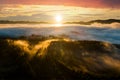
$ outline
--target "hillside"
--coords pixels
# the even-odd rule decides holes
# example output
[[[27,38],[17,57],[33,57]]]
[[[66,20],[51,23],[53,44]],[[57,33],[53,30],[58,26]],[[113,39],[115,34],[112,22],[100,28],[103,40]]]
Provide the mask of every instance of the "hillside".
[[[27,39],[1,39],[0,42],[0,79],[7,80],[11,80],[9,79],[16,80],[37,80],[41,79],[46,80],[44,79],[50,80],[54,80],[58,79],[65,80],[73,80],[77,79],[82,80],[105,80],[116,79],[116,80],[120,78],[120,53],[120,49],[117,45],[113,45],[109,43],[96,41],[72,41],[67,39],[53,38],[55,39],[50,39],[36,40],[38,41]]]

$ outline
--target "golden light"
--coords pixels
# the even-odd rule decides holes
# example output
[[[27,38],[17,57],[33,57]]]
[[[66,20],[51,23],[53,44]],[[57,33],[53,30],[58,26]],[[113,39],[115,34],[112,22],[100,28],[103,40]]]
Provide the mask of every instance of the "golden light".
[[[63,25],[60,23],[56,24],[53,25],[56,27],[61,27]]]
[[[56,15],[55,18],[56,23],[53,25],[56,27],[61,27],[62,25],[62,19],[63,19],[61,15]]]
[[[55,18],[56,22],[60,23],[62,20],[62,16],[60,15],[56,15]]]

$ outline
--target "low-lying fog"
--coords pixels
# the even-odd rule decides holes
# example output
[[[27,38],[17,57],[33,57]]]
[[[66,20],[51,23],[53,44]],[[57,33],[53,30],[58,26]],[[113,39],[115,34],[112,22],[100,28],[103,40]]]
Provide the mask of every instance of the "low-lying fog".
[[[14,37],[25,36],[29,36],[33,34],[37,35],[41,35],[46,36],[52,35],[56,36],[61,35],[65,35],[71,39],[78,40],[90,40],[105,41],[113,43],[120,44],[120,23],[104,24],[95,23],[91,25],[87,25],[71,24],[54,25],[52,24],[0,24],[0,37]]]

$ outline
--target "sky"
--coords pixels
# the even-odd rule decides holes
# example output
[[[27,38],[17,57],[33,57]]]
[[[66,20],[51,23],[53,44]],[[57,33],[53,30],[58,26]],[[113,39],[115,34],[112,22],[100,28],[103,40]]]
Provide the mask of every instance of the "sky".
[[[55,17],[59,15],[62,17],[62,21],[65,22],[67,22],[72,21],[70,22],[77,21],[87,21],[99,19],[120,19],[120,0],[28,0],[0,0],[0,20],[6,20],[29,21],[44,21],[53,22],[55,21]]]

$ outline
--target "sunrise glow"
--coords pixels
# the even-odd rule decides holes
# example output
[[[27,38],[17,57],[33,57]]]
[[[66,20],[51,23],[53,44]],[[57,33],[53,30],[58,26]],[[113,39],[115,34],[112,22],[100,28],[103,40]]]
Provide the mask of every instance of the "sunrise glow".
[[[62,20],[62,16],[60,15],[56,15],[55,18],[56,22],[60,23]]]

